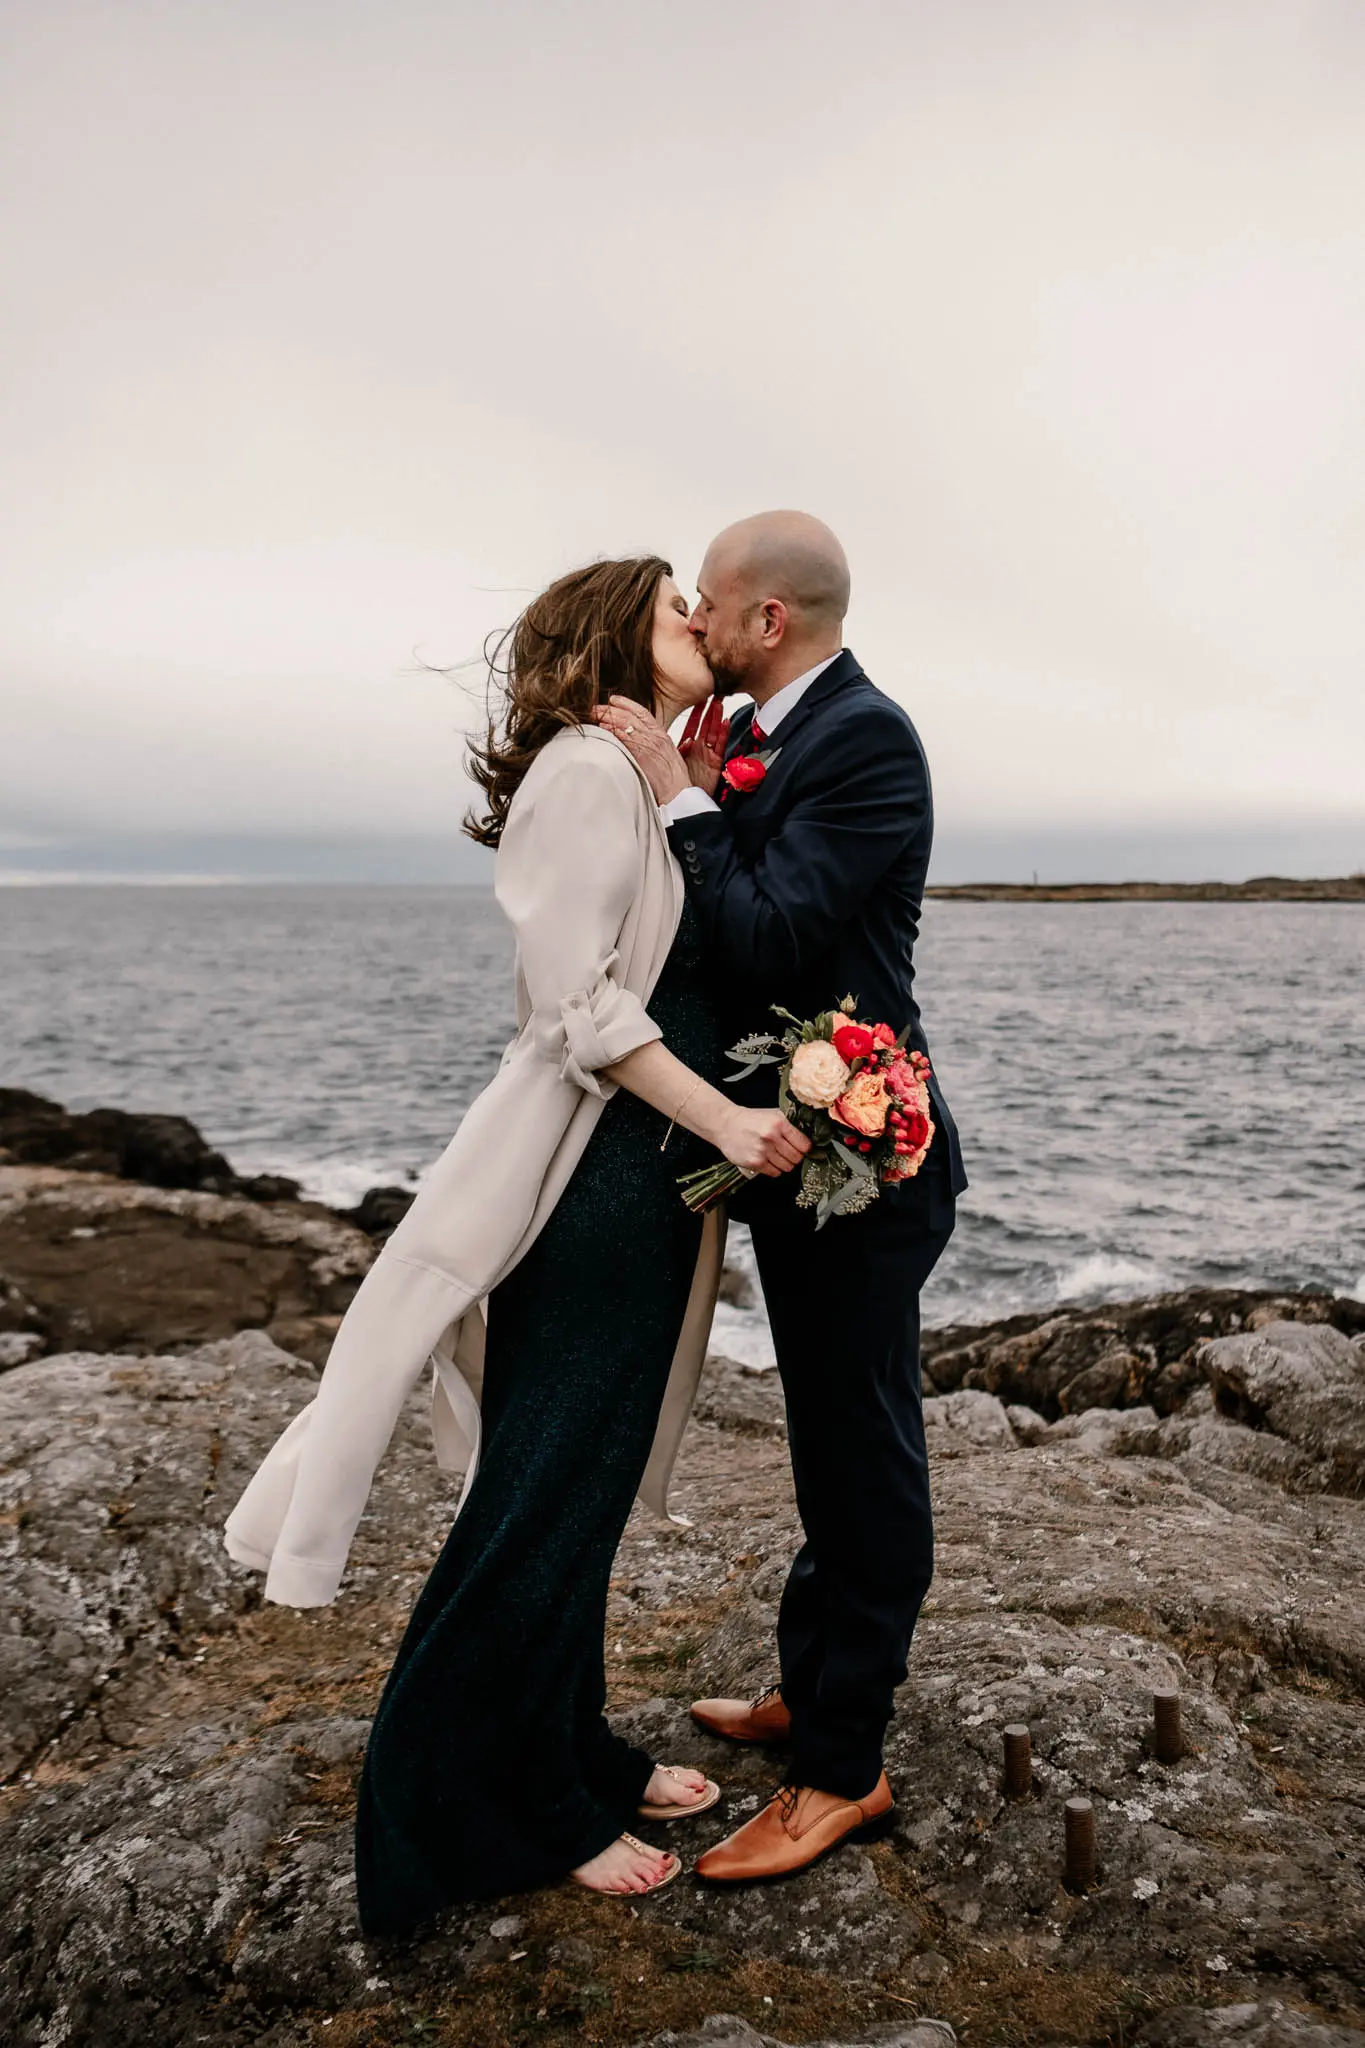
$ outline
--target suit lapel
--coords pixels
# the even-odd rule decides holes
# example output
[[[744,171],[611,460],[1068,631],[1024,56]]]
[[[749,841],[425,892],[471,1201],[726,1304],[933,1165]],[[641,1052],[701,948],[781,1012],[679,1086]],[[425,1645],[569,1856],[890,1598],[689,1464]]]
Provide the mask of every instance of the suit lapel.
[[[850,680],[862,675],[860,664],[850,650],[844,649],[805,692],[791,711],[780,720],[775,734],[758,751],[753,748],[750,736],[755,707],[747,705],[735,716],[726,753],[727,762],[739,756],[780,746],[785,748],[804,722],[825,702]]]

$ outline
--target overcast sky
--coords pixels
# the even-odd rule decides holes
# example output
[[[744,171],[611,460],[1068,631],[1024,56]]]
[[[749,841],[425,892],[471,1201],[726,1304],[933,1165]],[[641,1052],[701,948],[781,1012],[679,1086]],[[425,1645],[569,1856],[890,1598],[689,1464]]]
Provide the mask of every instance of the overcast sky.
[[[709,534],[751,509],[797,504],[834,524],[854,565],[849,645],[914,715],[929,748],[943,830],[984,835],[1229,832],[1248,855],[1314,830],[1365,856],[1365,241],[1365,9],[1355,0],[603,0],[170,0],[10,0],[2,25],[4,258],[0,271],[0,867],[22,868],[32,842],[118,834],[441,841],[462,809],[460,691],[416,661],[456,662],[557,571],[600,553],[662,550],[689,586]]]

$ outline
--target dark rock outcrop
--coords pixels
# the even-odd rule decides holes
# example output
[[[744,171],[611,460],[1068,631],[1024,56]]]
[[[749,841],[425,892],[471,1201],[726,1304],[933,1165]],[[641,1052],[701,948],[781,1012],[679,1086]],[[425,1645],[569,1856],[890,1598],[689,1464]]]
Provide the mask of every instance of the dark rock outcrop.
[[[0,1344],[0,1364],[15,1365],[36,1351],[166,1351],[214,1341],[245,1329],[265,1329],[288,1350],[322,1364],[343,1313],[375,1255],[374,1241],[319,1205],[256,1201],[183,1189],[164,1189],[56,1168],[0,1167],[0,1330],[29,1339],[25,1346]]]
[[[79,1113],[25,1089],[0,1088],[0,1166],[56,1166],[75,1172],[112,1176],[154,1187],[191,1190],[272,1203],[298,1202],[300,1182],[280,1174],[237,1174],[223,1154],[210,1146],[196,1126],[186,1117],[102,1107]],[[392,1231],[415,1197],[412,1189],[385,1185],[369,1189],[355,1207],[334,1212],[380,1240]]]
[[[1327,1325],[1350,1337],[1365,1333],[1365,1302],[1319,1293],[1282,1294],[1252,1290],[1192,1289],[1146,1299],[1091,1308],[1018,1315],[987,1326],[953,1326],[925,1331],[923,1343],[927,1390],[979,1389],[1033,1409],[1049,1420],[1094,1408],[1151,1405],[1159,1415],[1171,1414],[1208,1376],[1200,1357],[1209,1340],[1284,1321]]]
[[[383,1240],[393,1231],[411,1206],[415,1196],[414,1189],[382,1185],[368,1190],[357,1205],[348,1210],[338,1212],[357,1227],[378,1240]]]
[[[158,1187],[240,1195],[263,1201],[296,1199],[300,1184],[281,1175],[245,1176],[235,1174],[222,1154],[211,1148],[193,1123],[184,1117],[101,1108],[76,1113],[26,1090],[0,1089],[0,1163],[60,1166],[76,1171],[106,1174]]]

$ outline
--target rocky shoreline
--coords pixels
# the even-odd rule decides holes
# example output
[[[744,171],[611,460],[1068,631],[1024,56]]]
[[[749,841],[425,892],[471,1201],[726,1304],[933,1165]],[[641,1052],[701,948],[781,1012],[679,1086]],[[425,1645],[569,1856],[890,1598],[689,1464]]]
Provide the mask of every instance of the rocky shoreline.
[[[1365,873],[1348,877],[1308,879],[1271,876],[1253,878],[1243,883],[1174,883],[1152,882],[1051,884],[988,883],[929,886],[925,895],[936,900],[1023,902],[1155,901],[1160,902],[1340,902],[1365,903]]]
[[[434,1468],[420,1389],[405,1410],[334,1606],[305,1613],[271,1607],[221,1548],[221,1519],[267,1445],[308,1394],[332,1330],[376,1249],[356,1219],[244,1183],[177,1135],[176,1154],[220,1183],[136,1181],[107,1124],[25,1138],[12,1090],[0,1106],[0,1583],[0,2034],[19,2048],[446,2043],[761,2048],[790,2043],[977,2048],[1344,2048],[1365,2043],[1365,1304],[1321,1295],[1202,1291],[935,1332],[926,1340],[926,1409],[939,1529],[939,1563],[890,1741],[899,1820],[890,1841],[835,1858],[792,1884],[729,1896],[679,1884],[633,1910],[568,1888],[459,1911],[416,1945],[367,1946],[353,1921],[348,1830],[368,1717],[411,1604],[448,1526],[453,1483]],[[713,1356],[680,1464],[679,1525],[633,1516],[612,1585],[608,1659],[612,1711],[663,1756],[703,1762],[725,1785],[725,1807],[674,1833],[689,1858],[766,1795],[781,1759],[730,1750],[692,1731],[685,1703],[698,1692],[768,1684],[774,1604],[796,1532],[776,1380]],[[1093,1889],[1062,1886],[1062,1805],[1077,1794],[1093,1801],[1099,1866]],[[1152,1693],[1174,1686],[1182,1697],[1184,1753],[1163,1764],[1152,1750]],[[1033,1795],[1004,1797],[1001,1731],[1023,1721],[1032,1735]],[[63,1158],[15,1157],[40,1142]]]

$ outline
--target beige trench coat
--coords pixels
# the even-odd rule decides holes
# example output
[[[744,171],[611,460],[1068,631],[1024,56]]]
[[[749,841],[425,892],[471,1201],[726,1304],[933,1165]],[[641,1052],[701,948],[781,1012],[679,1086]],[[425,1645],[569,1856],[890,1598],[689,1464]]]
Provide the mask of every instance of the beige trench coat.
[[[472,1476],[479,1456],[485,1298],[526,1252],[557,1203],[615,1086],[599,1072],[661,1034],[645,1008],[681,919],[683,887],[652,793],[629,753],[611,736],[595,727],[560,731],[534,762],[511,806],[496,865],[495,892],[516,933],[516,1037],[366,1277],[338,1331],[313,1401],[285,1428],[226,1521],[225,1544],[235,1560],[266,1571],[265,1597],[298,1608],[328,1603],[338,1590],[356,1525],[405,1400],[428,1363],[433,1367],[432,1426],[439,1465]],[[686,1314],[640,1496],[658,1514],[666,1514],[669,1479],[703,1365],[721,1269],[725,1221],[709,1212]]]

